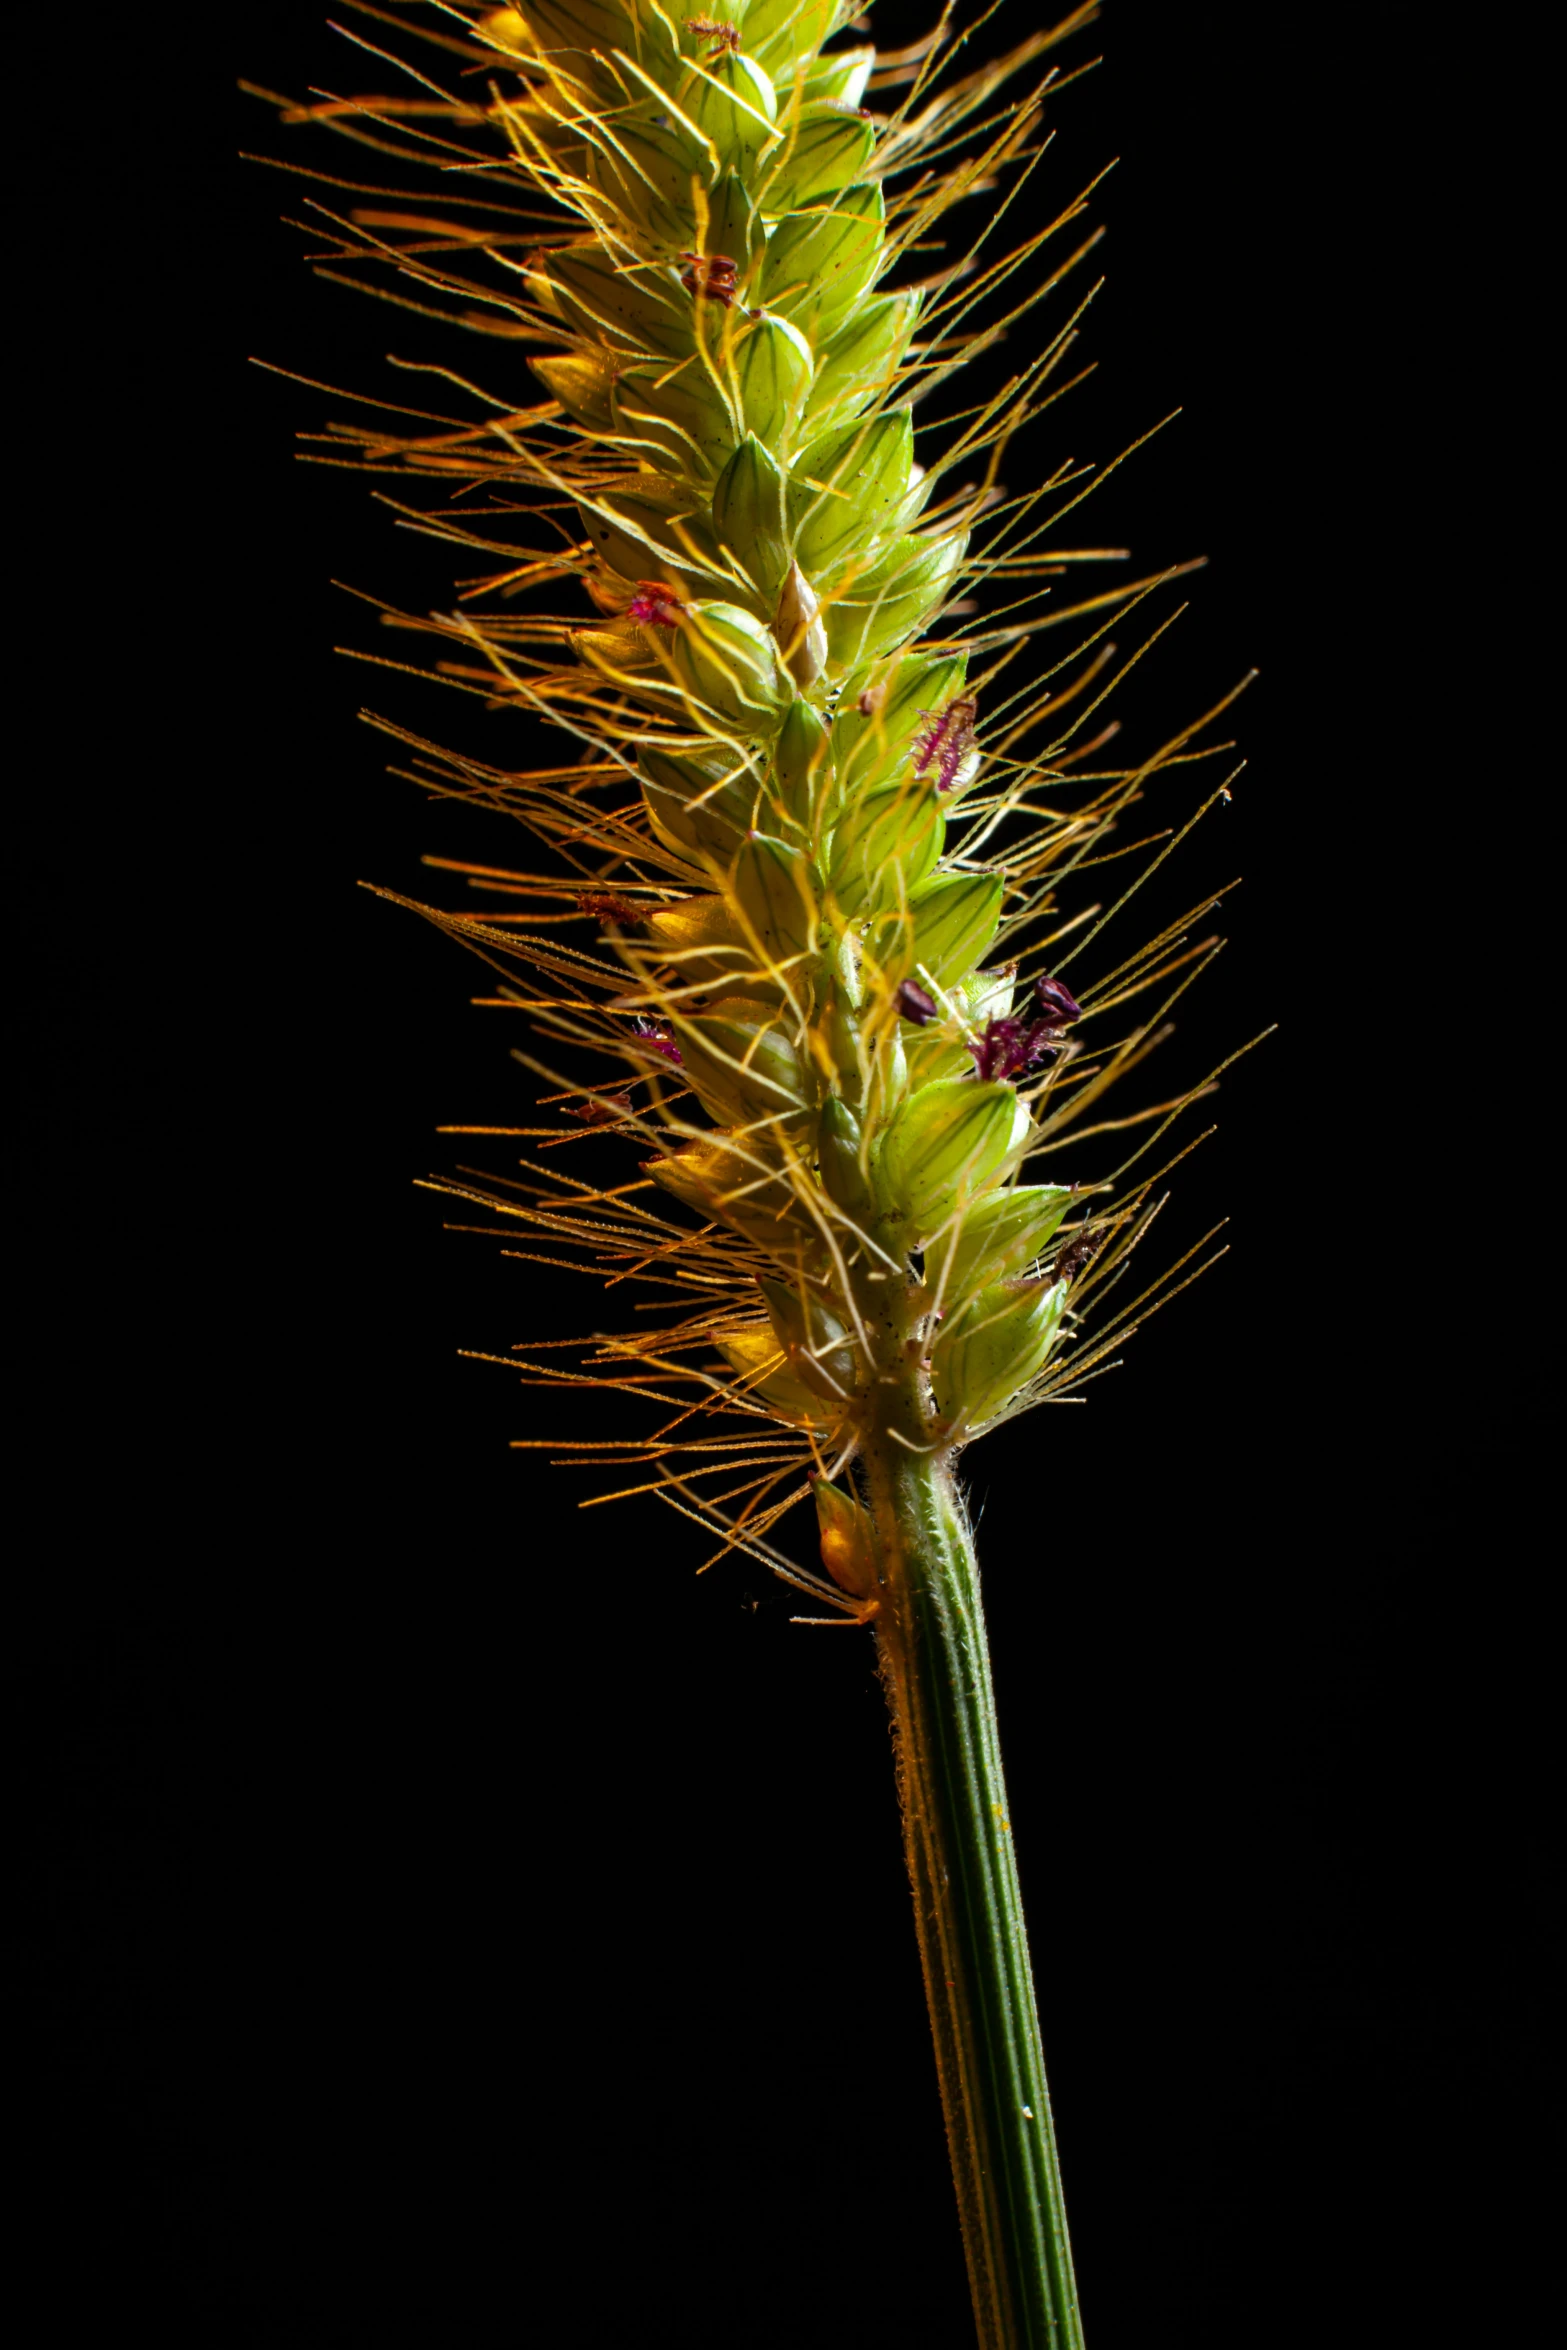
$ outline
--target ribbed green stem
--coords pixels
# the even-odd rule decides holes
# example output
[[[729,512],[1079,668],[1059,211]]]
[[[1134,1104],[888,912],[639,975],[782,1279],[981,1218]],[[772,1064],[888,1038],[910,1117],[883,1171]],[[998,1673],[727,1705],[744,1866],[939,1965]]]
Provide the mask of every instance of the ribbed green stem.
[[[880,1666],[894,1725],[905,1843],[980,2350],[1080,2350],[1082,2335],[999,1748],[976,1560],[961,1507],[944,1457],[900,1443],[895,1420],[866,1450],[865,1466],[886,1594],[876,1623]]]

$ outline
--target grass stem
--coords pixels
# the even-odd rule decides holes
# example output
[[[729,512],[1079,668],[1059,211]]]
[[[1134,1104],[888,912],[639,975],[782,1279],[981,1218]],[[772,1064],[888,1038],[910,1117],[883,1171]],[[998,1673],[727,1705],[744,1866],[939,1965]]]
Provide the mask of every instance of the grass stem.
[[[876,1626],[880,1668],[894,1729],[905,1844],[944,2111],[981,2350],[1082,2350],[1081,2328],[996,1721],[977,1565],[966,1519],[945,1456],[898,1442],[904,1412],[894,1405],[883,1439],[868,1445],[864,1463],[884,1595]],[[905,1420],[911,1435],[919,1422],[917,1400],[909,1393]]]

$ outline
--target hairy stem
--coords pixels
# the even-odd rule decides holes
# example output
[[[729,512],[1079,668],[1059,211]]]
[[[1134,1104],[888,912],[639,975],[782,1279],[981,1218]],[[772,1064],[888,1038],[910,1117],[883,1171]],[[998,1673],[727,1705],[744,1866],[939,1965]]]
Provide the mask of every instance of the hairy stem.
[[[894,1408],[864,1455],[884,1596],[877,1623],[880,1668],[894,1727],[906,1853],[980,2350],[1080,2350],[1082,2336],[998,1739],[976,1559],[946,1456],[908,1445],[923,1417],[911,1392],[906,1413]]]

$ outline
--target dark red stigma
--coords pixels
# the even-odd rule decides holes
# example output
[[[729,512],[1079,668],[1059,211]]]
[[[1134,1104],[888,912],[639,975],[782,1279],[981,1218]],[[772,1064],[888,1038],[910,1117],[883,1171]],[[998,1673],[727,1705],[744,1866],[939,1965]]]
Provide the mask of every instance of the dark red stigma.
[[[577,909],[584,915],[624,928],[636,925],[643,919],[643,910],[627,899],[614,893],[579,892],[576,899]]]
[[[972,696],[961,696],[946,705],[938,715],[922,710],[917,714],[928,721],[927,727],[916,739],[914,750],[915,774],[922,777],[933,763],[937,770],[937,786],[940,791],[951,790],[964,759],[973,745],[976,702]]]
[[[634,1038],[637,1043],[676,1065],[683,1064],[683,1055],[669,1023],[663,1020],[650,1020],[638,1017],[633,1023]]]
[[[1054,1058],[1066,1027],[1081,1016],[1081,1008],[1063,983],[1043,974],[1034,985],[1038,1016],[1028,1021],[1007,1017],[991,1017],[981,1035],[968,1043],[982,1082],[1015,1078],[1036,1065]]]
[[[642,581],[637,584],[637,591],[627,608],[626,617],[636,623],[673,629],[680,624],[684,608],[679,592],[666,583],[657,581]]]
[[[633,1104],[627,1094],[604,1096],[590,1096],[577,1106],[567,1105],[564,1114],[586,1125],[601,1126],[615,1123],[633,1114]]]

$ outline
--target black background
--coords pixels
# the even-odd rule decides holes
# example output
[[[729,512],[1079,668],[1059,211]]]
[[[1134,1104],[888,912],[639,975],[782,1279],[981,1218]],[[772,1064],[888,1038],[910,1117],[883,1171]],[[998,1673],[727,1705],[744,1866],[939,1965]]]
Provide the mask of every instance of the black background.
[[[312,280],[278,217],[304,190],[232,157],[284,140],[231,83],[362,88],[385,79],[293,2],[219,19],[176,10],[43,56],[11,148],[29,350],[16,472],[42,592],[12,636],[19,761],[14,1060],[24,1104],[12,1268],[23,1299],[13,1621],[19,2063],[38,2346],[120,2331],[239,2350],[397,2343],[963,2344],[966,2308],[869,1643],[791,1628],[792,1599],[740,1566],[692,1580],[697,1535],[648,1505],[579,1516],[571,1483],[506,1448],[571,1413],[458,1352],[582,1326],[593,1297],[456,1236],[410,1179],[453,1162],[439,1122],[524,1122],[528,1092],[458,950],[354,885],[427,888],[421,853],[515,856],[511,839],[387,780],[362,698],[439,734],[499,724],[332,657],[375,632],[330,580],[438,604],[445,579],[348,477],[298,467],[289,438],[342,406],[244,366],[252,353],[332,383],[381,385],[384,350],[424,356],[423,329]],[[1532,69],[1430,49],[1417,11],[1311,42],[1293,12],[1118,2],[1072,54],[1107,59],[1061,103],[1053,196],[1121,157],[1095,208],[1111,231],[1084,342],[1100,371],[1041,434],[1040,452],[1104,456],[1178,404],[1182,418],[1087,511],[1148,563],[1209,555],[1134,723],[1178,722],[1256,663],[1239,728],[1251,765],[1190,852],[1192,890],[1240,871],[1229,957],[1182,1014],[1188,1070],[1276,1019],[1171,1203],[1185,1235],[1230,1212],[1232,1255],[1075,1408],[1004,1431],[970,1461],[1047,2047],[1092,2350],[1517,2340],[1543,2231],[1551,1681],[1545,1641],[1555,1262],[1546,1228],[1548,667],[1523,591],[1540,364],[1513,151],[1493,131]],[[887,4],[884,45],[923,21]]]

